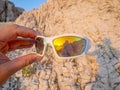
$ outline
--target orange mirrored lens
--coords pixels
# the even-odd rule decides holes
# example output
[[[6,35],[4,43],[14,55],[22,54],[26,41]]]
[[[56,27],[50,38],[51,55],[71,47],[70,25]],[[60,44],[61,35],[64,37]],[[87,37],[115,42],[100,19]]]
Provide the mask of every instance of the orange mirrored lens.
[[[35,45],[36,49],[36,52],[40,54],[41,56],[43,54],[44,46],[44,38],[38,37],[37,36]]]
[[[79,55],[83,53],[85,49],[86,45],[86,40],[80,37],[74,36],[62,36],[64,37],[60,37],[53,40],[53,44],[57,53],[60,57],[70,57]]]

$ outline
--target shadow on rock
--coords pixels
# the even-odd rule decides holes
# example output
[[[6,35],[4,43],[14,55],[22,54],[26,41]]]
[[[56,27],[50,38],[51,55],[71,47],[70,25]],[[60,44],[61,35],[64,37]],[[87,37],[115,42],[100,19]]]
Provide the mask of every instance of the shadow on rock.
[[[105,38],[104,37],[103,43],[102,45],[98,45],[96,46],[96,50],[88,54],[94,56],[95,56],[98,58],[96,59],[99,65],[98,71],[98,75],[97,73],[95,84],[94,82],[92,90],[120,90],[120,71],[119,66],[120,68],[119,61],[120,55],[120,51],[111,47],[111,43],[109,39]]]

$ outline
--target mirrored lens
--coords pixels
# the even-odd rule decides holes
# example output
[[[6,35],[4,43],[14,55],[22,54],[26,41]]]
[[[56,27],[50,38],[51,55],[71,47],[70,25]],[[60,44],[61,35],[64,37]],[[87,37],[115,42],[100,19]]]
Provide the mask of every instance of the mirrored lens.
[[[36,49],[36,52],[40,54],[41,56],[43,54],[44,46],[45,45],[44,42],[44,38],[38,37],[37,36],[35,45]]]
[[[67,57],[76,56],[82,54],[84,52],[86,45],[86,40],[80,37],[74,36],[63,36],[65,37],[60,37],[53,40],[53,44],[57,53],[60,57]]]

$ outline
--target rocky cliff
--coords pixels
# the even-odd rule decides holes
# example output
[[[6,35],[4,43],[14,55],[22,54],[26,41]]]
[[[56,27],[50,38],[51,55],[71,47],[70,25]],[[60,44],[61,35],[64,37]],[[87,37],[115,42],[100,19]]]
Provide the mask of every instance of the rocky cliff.
[[[18,7],[14,7],[16,6],[11,2],[7,0],[0,0],[0,22],[6,22],[11,21],[15,21],[16,18],[21,14],[23,14],[21,13],[25,10],[23,9]]]
[[[83,55],[80,57],[73,59],[58,59],[53,52],[52,48],[49,46],[43,59],[41,62],[37,62],[28,67],[24,68],[21,74],[21,71],[13,77],[14,81],[11,79],[7,83],[8,87],[5,84],[4,89],[13,88],[14,85],[17,89],[16,90],[20,89],[25,90],[120,90],[120,68],[119,64],[120,52],[120,1],[118,0],[49,0],[39,8],[23,13],[15,22],[15,23],[32,28],[40,33],[45,36],[53,36],[62,34],[67,33],[75,33],[89,38],[91,42],[91,47],[88,53]],[[28,53],[32,51],[32,49],[28,49],[30,50],[20,51],[15,51],[16,56]],[[9,55],[12,59],[13,58],[13,57],[14,52]]]

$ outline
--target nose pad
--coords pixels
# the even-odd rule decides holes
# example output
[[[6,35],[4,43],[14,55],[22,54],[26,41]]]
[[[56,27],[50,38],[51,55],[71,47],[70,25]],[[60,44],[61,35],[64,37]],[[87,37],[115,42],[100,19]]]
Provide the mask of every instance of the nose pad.
[[[52,48],[51,44],[47,44],[46,46],[46,50],[45,50],[47,55],[51,56],[53,52],[53,48]]]
[[[50,48],[51,48],[53,47],[49,44],[46,45],[46,51],[45,49],[46,53],[49,49]]]

